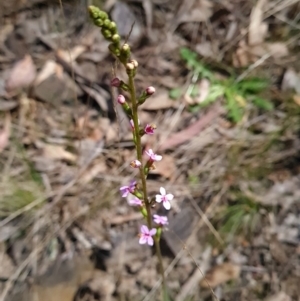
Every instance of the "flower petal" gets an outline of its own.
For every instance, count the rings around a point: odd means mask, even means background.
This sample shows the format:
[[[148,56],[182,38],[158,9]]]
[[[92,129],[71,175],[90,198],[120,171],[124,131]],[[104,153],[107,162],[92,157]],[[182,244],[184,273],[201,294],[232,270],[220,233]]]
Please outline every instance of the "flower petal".
[[[169,201],[165,201],[164,200],[163,205],[166,210],[170,210],[171,206],[171,205]]]
[[[147,237],[145,236],[141,236],[139,240],[139,244],[146,244],[147,242]]]
[[[148,234],[149,232],[149,230],[147,226],[146,225],[142,225],[140,229],[141,233],[144,234]]]
[[[166,191],[164,187],[160,187],[160,191],[161,195],[164,195],[162,196],[166,195]]]
[[[156,195],[156,201],[157,203],[161,203],[162,201],[162,196],[160,195]]]
[[[173,194],[167,194],[166,197],[166,199],[170,201],[173,200],[174,196]]]
[[[154,228],[150,230],[149,233],[151,236],[155,235],[157,231],[158,230]]]
[[[155,155],[155,161],[161,161],[162,160],[162,156],[160,155]]]
[[[147,242],[149,246],[153,246],[154,242],[153,238],[150,236],[147,238]]]

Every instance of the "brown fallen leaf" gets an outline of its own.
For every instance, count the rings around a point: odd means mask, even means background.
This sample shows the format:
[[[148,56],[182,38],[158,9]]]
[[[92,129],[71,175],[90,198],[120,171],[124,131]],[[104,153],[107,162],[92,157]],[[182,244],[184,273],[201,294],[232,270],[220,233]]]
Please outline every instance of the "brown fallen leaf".
[[[16,107],[18,106],[18,102],[13,100],[0,100],[0,111],[8,111],[12,110]]]
[[[80,178],[80,183],[85,185],[86,184],[93,180],[99,173],[103,173],[107,171],[107,167],[105,163],[103,162],[99,162],[99,163],[93,166],[84,172]]]
[[[65,150],[63,146],[57,145],[44,144],[42,147],[43,153],[43,157],[44,155],[47,159],[62,160],[68,161],[70,162],[74,162],[77,160],[77,156]]]
[[[0,154],[7,146],[9,141],[10,131],[11,123],[10,114],[6,114],[5,120],[4,127],[2,131],[0,131]]]
[[[274,295],[270,296],[265,299],[265,301],[291,301],[291,297],[286,294],[286,293],[282,291]]]
[[[263,13],[267,0],[259,0],[253,8],[251,12],[250,19],[249,31],[248,40],[249,45],[256,45],[261,44],[264,40],[266,36],[268,27],[267,28],[267,24],[263,21]]]
[[[169,179],[174,175],[175,175],[176,167],[174,160],[174,157],[169,155],[164,155],[162,161],[157,163],[155,166],[156,168],[152,171],[150,172],[153,174],[157,174]]]
[[[156,110],[167,109],[175,106],[175,104],[174,100],[171,100],[167,91],[162,91],[158,90],[151,98],[150,100],[145,102],[141,107],[142,109],[147,110]]]
[[[193,124],[187,128],[179,132],[172,135],[167,139],[160,145],[159,150],[162,151],[167,149],[171,149],[178,145],[182,144],[187,141],[188,141],[195,136],[209,124],[217,117],[222,113],[222,108],[218,106],[213,106],[203,117]]]
[[[238,278],[240,274],[242,268],[238,265],[230,263],[223,263],[211,269],[207,274],[204,279],[201,280],[200,285],[201,287],[208,288],[208,284],[210,288],[213,288],[217,286],[230,280],[233,280]]]
[[[82,45],[78,45],[68,51],[60,49],[56,51],[58,52],[56,53],[59,58],[70,64],[73,60],[74,61],[82,54],[86,51],[86,47]]]
[[[176,21],[177,25],[188,22],[203,22],[208,20],[212,14],[212,5],[210,1],[204,0],[196,0],[194,1],[183,1],[178,14],[176,17]]]
[[[25,57],[21,60],[16,63],[12,69],[6,82],[6,91],[8,92],[12,92],[30,86],[31,84],[34,80],[36,76],[36,67],[30,55],[25,55]]]

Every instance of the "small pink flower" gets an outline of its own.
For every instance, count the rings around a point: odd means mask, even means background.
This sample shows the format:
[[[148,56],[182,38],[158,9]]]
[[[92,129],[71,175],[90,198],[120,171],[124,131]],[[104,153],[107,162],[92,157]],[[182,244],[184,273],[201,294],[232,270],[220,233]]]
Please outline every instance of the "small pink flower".
[[[153,219],[156,224],[163,225],[168,225],[168,220],[167,216],[165,216],[153,215],[154,219]]]
[[[163,205],[166,210],[169,210],[171,207],[170,201],[173,200],[174,196],[173,194],[166,194],[166,192],[165,188],[161,187],[160,188],[160,192],[161,194],[156,195],[156,202],[161,203],[161,201]]]
[[[149,94],[149,96],[154,94],[155,92],[155,88],[151,86],[150,86],[146,88],[146,92],[148,96]]]
[[[139,199],[136,197],[132,198],[129,198],[127,201],[130,206],[143,206],[143,202]]]
[[[127,101],[126,100],[124,96],[120,94],[117,99],[118,103],[122,105],[123,104]]]
[[[120,188],[120,189],[122,196],[123,197],[127,197],[129,194],[134,192],[136,185],[136,181],[131,181],[129,185],[130,186],[124,186]]]
[[[155,154],[152,149],[150,149],[147,151],[144,152],[149,156],[151,161],[160,161],[162,158],[162,156]]]
[[[134,122],[132,118],[129,122],[132,129],[134,129]],[[138,118],[138,123],[140,126],[140,121]]]
[[[133,160],[130,164],[131,167],[135,168],[139,168],[141,166],[141,162],[138,160]]]
[[[156,125],[152,124],[148,125],[150,124],[147,124],[144,129],[144,132],[149,135],[155,134],[154,133],[155,128],[156,130]]]
[[[112,79],[111,82],[111,86],[115,87],[119,87],[121,83],[120,79],[116,77]]]
[[[149,246],[153,246],[154,242],[153,238],[151,237],[154,236],[156,234],[157,230],[158,229],[152,228],[150,231],[149,228],[147,226],[143,225],[142,224],[140,231],[142,232],[138,235],[140,236],[139,243],[142,244],[146,244],[146,242]]]

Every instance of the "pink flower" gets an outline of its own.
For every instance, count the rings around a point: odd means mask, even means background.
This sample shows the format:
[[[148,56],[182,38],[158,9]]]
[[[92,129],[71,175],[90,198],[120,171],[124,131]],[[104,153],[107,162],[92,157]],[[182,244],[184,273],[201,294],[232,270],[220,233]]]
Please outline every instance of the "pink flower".
[[[155,128],[156,130],[156,125],[152,124],[148,125],[150,124],[147,124],[144,129],[144,132],[149,135],[155,134],[154,133]]]
[[[132,118],[130,121],[129,121],[132,129],[134,129],[134,122]],[[140,126],[140,121],[138,118],[138,123]]]
[[[139,199],[136,197],[132,198],[129,198],[127,201],[130,206],[143,206],[143,202]]]
[[[149,94],[149,96],[155,93],[155,88],[151,86],[150,86],[146,88],[146,92],[148,96]]]
[[[122,186],[120,189],[122,196],[122,197],[126,197],[130,194],[128,193],[133,193],[135,189],[136,183],[136,181],[131,181],[129,185],[130,186]]]
[[[169,210],[171,207],[170,201],[173,200],[174,196],[171,194],[166,194],[166,192],[165,188],[161,187],[160,188],[160,196],[158,193],[156,196],[156,202],[161,203],[161,201],[163,205],[166,210]]]
[[[165,216],[153,215],[154,219],[153,219],[155,223],[159,224],[160,225],[166,225],[168,224],[168,220],[167,216]]]
[[[150,149],[147,151],[144,152],[149,156],[151,161],[160,161],[162,158],[162,156],[155,154],[152,149]]]
[[[139,236],[140,236],[139,243],[142,244],[146,244],[146,242],[149,246],[153,246],[154,242],[152,236],[156,235],[157,229],[153,228],[150,230],[149,229],[147,226],[143,225],[142,225],[140,230],[141,232]]]
[[[141,162],[138,160],[133,160],[130,164],[131,167],[135,168],[139,168],[141,166]]]
[[[123,104],[127,101],[126,100],[124,96],[120,94],[117,99],[118,103],[122,105]]]
[[[112,79],[111,82],[111,86],[115,87],[119,87],[121,83],[120,79],[116,77]]]

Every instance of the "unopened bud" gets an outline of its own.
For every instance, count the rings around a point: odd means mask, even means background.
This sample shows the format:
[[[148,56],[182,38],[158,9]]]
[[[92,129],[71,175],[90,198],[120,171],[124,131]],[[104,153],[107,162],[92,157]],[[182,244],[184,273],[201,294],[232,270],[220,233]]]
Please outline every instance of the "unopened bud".
[[[129,45],[125,43],[122,47],[122,51],[126,52],[130,51],[130,46]]]
[[[148,96],[149,94],[149,96],[154,94],[155,92],[155,88],[152,86],[148,86],[150,87],[147,87],[146,92]]]
[[[103,37],[104,35],[104,38],[109,40],[110,39],[112,35],[110,31],[109,30],[104,28],[103,26],[101,30]]]
[[[111,86],[114,87],[119,87],[121,83],[121,82],[119,78],[116,77],[112,79],[111,82]]]
[[[134,70],[135,69],[135,65],[134,67],[133,63],[127,63],[126,65],[126,69],[129,70]]]
[[[130,63],[132,63],[136,69],[138,66],[138,62],[135,60],[131,60]]]
[[[115,43],[119,43],[120,41],[120,36],[118,34],[114,34],[111,39],[112,42]]]
[[[118,103],[122,105],[126,103],[126,100],[124,96],[120,94],[117,99]]]
[[[138,160],[133,160],[130,164],[131,167],[135,168],[139,168],[141,166],[141,162]]]
[[[109,30],[110,32],[110,28],[111,22],[109,19],[104,19],[103,26],[105,28]]]
[[[113,34],[117,33],[117,27],[116,23],[112,21],[110,24],[110,29]]]

